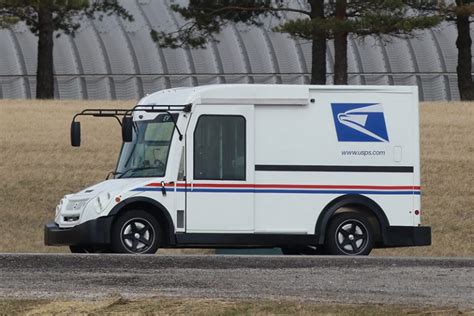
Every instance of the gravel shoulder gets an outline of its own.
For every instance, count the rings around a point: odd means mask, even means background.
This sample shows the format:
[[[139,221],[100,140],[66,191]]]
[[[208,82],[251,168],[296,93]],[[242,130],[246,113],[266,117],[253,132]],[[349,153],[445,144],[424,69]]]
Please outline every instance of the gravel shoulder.
[[[210,299],[236,299],[293,300],[328,304],[368,304],[434,306],[455,306],[466,309],[474,309],[474,258],[434,258],[332,257],[282,256],[154,256],[44,254],[0,254],[0,298],[7,299],[105,299],[119,295],[127,299],[162,297]]]

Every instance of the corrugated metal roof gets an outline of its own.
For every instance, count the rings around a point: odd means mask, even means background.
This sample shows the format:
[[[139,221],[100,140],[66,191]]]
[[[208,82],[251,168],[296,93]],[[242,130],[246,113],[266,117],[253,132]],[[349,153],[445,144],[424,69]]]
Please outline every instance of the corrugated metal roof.
[[[67,99],[137,99],[148,93],[167,88],[218,83],[270,83],[309,84],[311,59],[311,47],[310,42],[290,39],[287,35],[270,32],[271,26],[278,22],[267,18],[263,27],[229,26],[217,37],[219,42],[210,44],[207,49],[196,50],[160,48],[150,39],[150,28],[159,28],[171,31],[184,22],[180,16],[169,9],[170,1],[135,0],[121,2],[136,17],[134,22],[125,22],[115,17],[107,17],[102,21],[86,21],[74,38],[64,35],[55,40],[54,58],[55,80],[57,97]],[[454,25],[445,23],[435,31],[429,30],[410,40],[395,39],[384,46],[375,38],[368,38],[363,41],[350,38],[348,48],[349,84],[385,84],[408,85],[417,84],[420,88],[420,97],[424,100],[459,100],[456,75],[457,53],[455,42],[457,33]],[[22,23],[8,29],[0,30],[0,98],[29,98],[35,95],[36,48],[37,40]],[[328,71],[332,72],[334,68],[334,51],[330,40],[327,59]],[[332,82],[333,75],[328,73],[328,83]],[[174,2],[184,4],[185,0]]]

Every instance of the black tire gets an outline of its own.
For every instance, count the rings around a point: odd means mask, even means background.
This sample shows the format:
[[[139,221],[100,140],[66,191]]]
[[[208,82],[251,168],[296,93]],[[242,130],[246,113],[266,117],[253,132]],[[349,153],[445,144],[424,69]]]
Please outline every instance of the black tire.
[[[329,224],[326,232],[325,247],[328,254],[333,255],[368,255],[374,247],[374,234],[373,229],[366,217],[364,215],[357,213],[342,213],[333,217]]]
[[[281,250],[284,255],[325,255],[326,253],[324,247],[320,246],[316,247],[312,246],[301,246],[297,247],[282,247]]]
[[[84,246],[76,245],[73,245],[69,246],[71,253],[109,253],[110,251],[111,250],[107,247],[105,246]]]
[[[157,251],[161,241],[161,230],[158,221],[148,212],[141,210],[130,210],[119,217],[115,222],[113,226],[111,239],[113,252],[117,253],[140,254],[153,254]]]

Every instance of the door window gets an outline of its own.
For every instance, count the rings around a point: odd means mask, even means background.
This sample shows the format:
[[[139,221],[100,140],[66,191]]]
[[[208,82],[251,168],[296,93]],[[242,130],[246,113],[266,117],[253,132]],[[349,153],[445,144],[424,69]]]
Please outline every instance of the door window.
[[[246,124],[244,116],[218,115],[203,115],[199,117],[194,134],[194,179],[209,180],[245,180],[246,162]]]

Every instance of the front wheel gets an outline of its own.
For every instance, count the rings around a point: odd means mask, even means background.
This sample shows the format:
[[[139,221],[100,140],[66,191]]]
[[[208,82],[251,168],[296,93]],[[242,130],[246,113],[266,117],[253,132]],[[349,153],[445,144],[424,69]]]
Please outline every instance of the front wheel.
[[[152,254],[157,252],[160,242],[161,230],[158,221],[149,213],[142,210],[131,210],[120,216],[114,224],[112,231],[112,248],[114,252],[119,253],[142,254]]]
[[[364,215],[357,213],[342,213],[335,216],[331,221],[327,229],[325,243],[325,247],[328,254],[335,255],[368,255],[371,251],[374,245],[374,235],[372,227]]]

